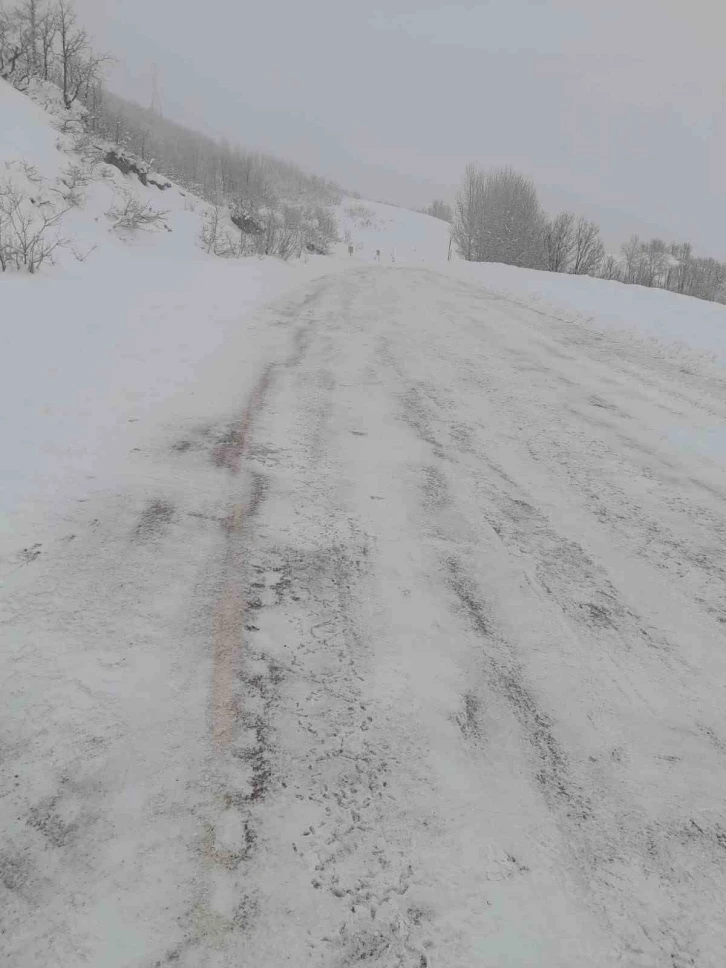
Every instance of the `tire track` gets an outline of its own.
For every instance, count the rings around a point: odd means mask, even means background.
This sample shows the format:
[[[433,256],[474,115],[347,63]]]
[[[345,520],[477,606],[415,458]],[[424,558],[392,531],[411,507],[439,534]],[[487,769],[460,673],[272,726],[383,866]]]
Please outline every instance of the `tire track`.
[[[485,607],[485,597],[470,567],[459,556],[442,556],[442,569],[464,615],[484,647],[478,664],[488,687],[501,696],[512,711],[536,761],[534,773],[549,807],[558,818],[571,849],[571,859],[585,881],[598,886],[592,901],[602,920],[618,939],[619,946],[629,964],[653,968],[667,958],[672,965],[716,965],[692,928],[693,911],[680,893],[681,908],[667,924],[654,917],[654,909],[668,909],[673,892],[683,892],[685,872],[700,864],[699,877],[709,879],[709,870],[726,869],[720,857],[721,821],[710,818],[694,823],[689,819],[642,823],[635,808],[609,780],[578,751],[574,763],[555,737],[557,726],[554,716],[544,711],[525,679],[514,650],[500,630],[494,609]],[[478,473],[473,472],[471,436],[463,449],[458,446],[459,432],[448,424],[455,418],[456,408],[441,409],[439,391],[428,393],[424,383],[412,387],[389,342],[380,355],[394,371],[401,416],[418,438],[430,447],[433,462],[422,466],[421,500],[437,542],[446,541],[448,515],[454,504],[446,472],[460,480],[471,472],[468,488],[478,496],[478,511],[505,547],[535,566],[534,573],[546,597],[557,603],[568,621],[592,631],[593,643],[607,641],[625,657],[638,641],[650,649],[670,651],[670,644],[645,628],[643,620],[625,604],[601,567],[589,559],[579,544],[563,539],[523,494],[512,478],[483,453],[474,451]],[[649,882],[649,891],[660,899],[654,907],[637,893],[632,882],[616,874],[635,862]],[[465,696],[465,742],[478,704]],[[472,562],[477,530],[471,527]]]

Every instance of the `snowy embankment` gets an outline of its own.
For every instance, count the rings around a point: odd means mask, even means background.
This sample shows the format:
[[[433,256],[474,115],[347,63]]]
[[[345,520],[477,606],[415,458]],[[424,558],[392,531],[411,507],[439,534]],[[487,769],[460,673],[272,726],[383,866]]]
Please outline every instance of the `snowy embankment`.
[[[573,276],[496,264],[470,264],[457,262],[452,271],[460,273],[469,280],[476,279],[489,289],[544,311],[564,315],[572,320],[601,330],[618,331],[656,340],[664,347],[697,351],[722,364],[726,364],[726,306],[654,288],[635,286],[583,276]]]
[[[571,327],[573,340],[587,339],[590,332],[602,333],[604,359],[613,347],[619,345],[636,355],[676,363],[684,373],[698,374],[704,386],[723,386],[723,367],[726,363],[726,306],[664,291],[586,277],[572,276],[495,264],[455,262],[449,265],[448,273],[458,279],[479,284],[495,297],[524,308],[531,308],[542,315],[544,329],[562,322]],[[673,410],[665,421],[663,410],[652,424],[652,431],[658,434],[674,455],[685,453],[696,454],[726,466],[726,428],[720,413],[712,413],[707,421],[689,422],[684,413]]]
[[[138,484],[138,469],[129,470],[129,461],[163,432],[165,424],[192,412],[198,422],[235,408],[265,355],[285,336],[277,330],[255,331],[243,321],[252,308],[335,267],[320,257],[286,263],[273,259],[222,260],[206,254],[198,244],[206,204],[173,184],[163,191],[107,164],[95,164],[88,184],[82,187],[82,204],[70,209],[48,235],[63,237],[65,243],[35,276],[11,271],[0,273],[0,505],[0,577],[14,571],[27,550],[45,543],[44,536],[73,505],[104,489]],[[83,162],[73,150],[73,135],[59,131],[64,115],[52,116],[35,102],[0,81],[0,183],[10,180],[36,204],[66,206],[59,193],[64,173]],[[131,195],[164,215],[150,231],[123,232],[108,214]]]

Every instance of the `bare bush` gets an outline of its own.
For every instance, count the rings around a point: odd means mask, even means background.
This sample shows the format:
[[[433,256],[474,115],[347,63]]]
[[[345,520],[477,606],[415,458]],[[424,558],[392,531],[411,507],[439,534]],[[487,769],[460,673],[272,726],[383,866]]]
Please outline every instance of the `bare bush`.
[[[210,207],[204,214],[199,239],[199,243],[205,252],[224,258],[241,258],[255,253],[255,247],[244,233],[236,232],[229,222],[227,213],[224,207],[218,203]]]
[[[222,230],[223,211],[222,206],[216,204],[205,213],[202,224],[199,241],[202,248],[209,254],[221,255],[217,250]]]
[[[301,250],[321,255],[328,254],[332,245],[339,241],[339,227],[334,214],[323,205],[306,208],[303,214],[303,233]]]
[[[247,199],[240,199],[233,208],[230,217],[232,222],[241,233],[243,255],[253,254],[274,256],[287,260],[293,257],[300,257],[305,253],[327,254],[332,244],[338,240],[338,224],[332,212],[323,205],[311,205],[273,202],[265,206],[252,208]],[[203,237],[208,245],[215,236],[215,225],[217,217],[213,212],[203,229]]]
[[[0,268],[4,272],[10,268],[35,274],[45,263],[52,262],[55,251],[68,243],[62,238],[57,228],[67,209],[56,210],[52,206],[37,204],[10,179],[0,183]]]
[[[275,256],[287,260],[297,253],[299,249],[300,225],[300,217],[299,212],[291,207],[286,206],[281,210],[269,208],[262,213],[263,219],[263,232],[257,236],[257,250],[259,254]]]
[[[375,211],[360,203],[348,205],[345,210],[345,214],[362,228],[369,228],[375,226]]]
[[[18,161],[5,163],[7,168],[13,167],[20,170],[27,180],[34,185],[40,185],[43,180],[38,168],[25,160],[20,160]]]
[[[51,190],[61,197],[68,208],[81,208],[85,202],[85,193],[87,188],[92,181],[94,172],[92,167],[79,164],[69,164],[57,180],[57,187]]]
[[[113,228],[132,232],[140,230],[150,231],[165,226],[165,219],[169,212],[155,209],[150,203],[146,203],[132,192],[128,191],[122,193],[118,202],[106,214],[113,224]]]

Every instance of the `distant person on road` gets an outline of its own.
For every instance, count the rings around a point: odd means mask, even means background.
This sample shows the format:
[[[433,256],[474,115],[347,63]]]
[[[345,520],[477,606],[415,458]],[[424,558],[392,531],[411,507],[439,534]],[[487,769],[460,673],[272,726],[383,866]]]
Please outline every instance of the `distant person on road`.
[[[354,248],[352,244],[349,244],[348,247],[349,257],[352,257],[354,250]]]
[[[380,262],[381,255],[381,251],[377,249],[375,259],[376,257],[376,261]]]

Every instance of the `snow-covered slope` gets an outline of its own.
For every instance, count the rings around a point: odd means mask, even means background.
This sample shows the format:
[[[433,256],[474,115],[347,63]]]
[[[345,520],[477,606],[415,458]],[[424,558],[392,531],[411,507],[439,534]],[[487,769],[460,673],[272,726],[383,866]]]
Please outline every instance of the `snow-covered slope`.
[[[442,264],[448,259],[450,228],[446,222],[423,214],[381,203],[346,197],[338,208],[338,219],[341,229],[342,242],[338,252],[347,256],[348,244],[354,245],[354,260],[370,262],[376,261],[376,253],[380,251],[380,264],[413,263]]]
[[[81,205],[70,209],[55,230],[68,242],[37,275],[7,271],[0,278],[0,576],[14,571],[23,548],[43,541],[42,534],[66,512],[69,501],[80,502],[125,476],[129,457],[157,434],[162,423],[192,407],[197,418],[235,406],[246,361],[253,369],[275,334],[251,334],[243,320],[249,309],[332,268],[328,260],[287,263],[272,259],[221,260],[204,253],[198,243],[205,203],[174,185],[163,191],[107,164],[95,164]],[[63,174],[84,161],[73,149],[74,135],[58,130],[67,115],[49,112],[0,80],[0,183],[9,179],[37,202],[59,203]],[[165,214],[161,224],[150,231],[119,232],[107,213],[131,195]],[[53,109],[53,89],[38,91]]]
[[[63,155],[55,148],[60,134],[52,127],[48,113],[38,104],[14,89],[4,81],[0,81],[0,167],[7,163],[24,158],[33,164],[38,165],[47,177],[54,177],[59,174]]]

